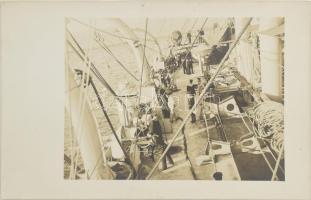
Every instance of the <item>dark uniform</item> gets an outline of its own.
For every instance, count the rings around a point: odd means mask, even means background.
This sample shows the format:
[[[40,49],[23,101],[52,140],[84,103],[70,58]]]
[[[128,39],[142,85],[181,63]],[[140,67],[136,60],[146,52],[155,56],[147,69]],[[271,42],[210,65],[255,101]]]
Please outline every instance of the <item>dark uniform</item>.
[[[191,32],[188,32],[187,35],[188,40],[188,44],[191,44],[191,38],[192,40]]]
[[[153,134],[157,136],[156,139],[156,143],[157,143],[159,148],[161,148],[161,150],[162,154],[167,146],[165,142],[164,141],[163,135],[161,127],[160,122],[157,117],[154,116],[151,122],[150,128],[152,133]],[[167,168],[167,161],[172,165],[174,164],[173,160],[170,154],[168,153],[163,157],[162,162],[162,170],[168,169]]]
[[[189,74],[194,74],[193,67],[192,56],[191,51],[189,51],[186,56],[187,65],[188,73]]]
[[[192,109],[193,105],[194,107],[195,101],[195,87],[192,82],[192,80],[190,80],[190,84],[187,87],[188,103],[188,108],[191,109]],[[193,124],[196,120],[196,116],[194,112],[192,112],[191,115],[191,121]]]

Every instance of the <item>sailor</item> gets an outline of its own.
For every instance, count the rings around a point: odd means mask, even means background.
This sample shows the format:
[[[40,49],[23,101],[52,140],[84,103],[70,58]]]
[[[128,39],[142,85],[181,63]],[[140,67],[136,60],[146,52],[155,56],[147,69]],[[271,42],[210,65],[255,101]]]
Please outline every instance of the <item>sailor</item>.
[[[199,43],[203,43],[204,41],[203,36],[204,38],[204,31],[202,30],[198,30],[199,39]]]
[[[184,74],[188,74],[187,65],[187,61],[184,55],[180,56],[181,58],[181,62],[183,69]]]
[[[202,95],[200,94],[202,93],[205,86],[206,85],[202,82],[200,77],[198,77],[197,80],[198,84],[197,82],[197,91],[198,95]],[[198,115],[201,120],[203,119],[203,113],[204,103],[204,99],[202,102],[201,100],[198,106]]]
[[[182,67],[180,66],[181,64],[181,58],[180,54],[176,54],[175,59],[176,64],[177,68]]]
[[[190,78],[189,83],[187,86],[187,92],[189,109],[191,109],[194,104],[194,103],[195,87],[193,83],[193,80],[191,79]]]
[[[191,41],[192,37],[191,32],[188,32],[187,35],[188,40],[188,44],[191,44]]]
[[[171,63],[173,70],[173,72],[175,72],[177,68],[176,61],[174,56],[172,56],[171,59]]]
[[[174,73],[170,73],[169,75],[170,79],[170,88],[172,91],[176,91],[177,89],[177,87],[175,78],[174,74],[175,75]]]
[[[158,143],[162,143],[163,139],[162,132],[162,130],[159,119],[158,118],[156,115],[156,113],[152,113],[152,119],[150,125],[150,129],[151,133],[157,137],[157,141]]]
[[[170,112],[167,104],[168,102],[168,97],[166,93],[165,89],[161,88],[159,91],[159,96],[158,94],[159,102],[161,107],[162,113],[164,118],[169,118]]]
[[[176,64],[177,68],[179,68],[181,64],[181,58],[180,54],[176,54],[175,59]]]
[[[189,64],[189,60],[185,57],[184,63],[183,64],[184,74],[190,74]]]
[[[169,87],[171,83],[171,78],[170,73],[166,73],[165,79],[166,85],[166,87]]]
[[[198,77],[197,80],[197,89],[199,96],[201,94],[204,88],[205,84],[202,82],[200,77]]]
[[[165,88],[169,85],[167,85],[166,76],[166,70],[164,70],[163,72],[162,70],[161,77],[161,81]]]
[[[156,89],[157,88],[159,88],[161,84],[161,82],[156,78],[153,79]]]
[[[139,115],[138,118],[137,122],[137,126],[136,135],[139,136],[146,136],[148,132],[148,128],[141,115]]]
[[[207,62],[208,62],[209,65],[213,65],[218,64],[220,55],[219,56],[219,52],[217,48],[217,45],[213,45],[212,48],[210,55]]]
[[[192,55],[190,50],[189,49],[185,56],[186,68],[187,74],[192,74],[194,73],[193,70]]]
[[[143,115],[142,118],[142,122],[148,126],[150,125],[152,118],[151,114],[149,113],[147,113]]]
[[[170,110],[170,121],[173,122],[174,115],[174,111],[175,103],[172,95],[169,95],[168,100],[168,106]]]
[[[203,75],[206,81],[208,82],[210,80],[211,76],[208,69],[206,69],[203,73]]]
[[[210,81],[211,77],[211,76],[208,70],[205,70],[204,73],[204,78],[205,78],[207,83]],[[212,92],[215,88],[215,86],[213,82],[212,82],[207,90],[208,92]]]
[[[177,114],[176,110],[176,106],[175,101],[172,95],[169,95],[168,100],[168,106],[170,110],[170,121],[172,122],[179,119],[182,121],[183,119]]]
[[[187,85],[187,91],[188,105],[189,110],[190,108],[191,110],[195,103],[195,87],[193,83],[193,80],[191,79],[190,78],[189,85]],[[191,122],[194,123],[195,123],[196,119],[195,113],[193,111],[191,114]]]
[[[153,135],[155,136],[156,142],[159,146],[159,147],[163,153],[167,145],[164,140],[163,135],[162,128],[159,120],[155,112],[154,114],[153,112],[152,116],[152,120],[150,125],[150,129]],[[172,158],[170,154],[168,152],[161,161],[161,166],[158,167],[162,170],[164,170],[168,168],[167,164],[167,160],[171,167],[174,163]]]
[[[175,61],[175,57],[173,55],[169,55],[169,56],[166,61],[166,66],[167,66],[170,73],[174,72],[176,70]]]
[[[187,63],[186,62],[188,61],[184,60],[183,61],[183,66],[182,64],[183,69],[183,73],[185,74],[189,74],[187,72]]]

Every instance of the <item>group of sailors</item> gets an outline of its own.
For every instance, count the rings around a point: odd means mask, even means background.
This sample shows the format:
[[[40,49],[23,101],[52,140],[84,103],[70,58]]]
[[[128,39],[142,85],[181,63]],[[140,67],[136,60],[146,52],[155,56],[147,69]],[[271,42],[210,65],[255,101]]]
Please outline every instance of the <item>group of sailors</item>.
[[[135,124],[137,128],[136,135],[140,137],[149,137],[154,136],[160,139],[162,138],[162,133],[160,123],[158,117],[156,113],[153,109],[149,107],[151,105],[145,104],[141,104],[140,103],[139,108],[140,106],[137,118],[137,123]]]
[[[197,30],[198,37],[198,41],[196,42],[201,43],[205,42],[204,41],[204,33],[205,35],[204,30]],[[191,44],[192,42],[192,35],[190,31],[189,31],[186,36],[187,36],[188,44]]]
[[[157,98],[159,104],[159,108],[155,108],[148,104],[140,104],[138,110],[137,118],[135,126],[137,127],[136,132],[136,136],[140,138],[152,138],[154,144],[151,148],[159,148],[164,150],[167,145],[164,138],[164,129],[163,131],[164,124],[159,122],[165,119],[169,119],[171,123],[177,120],[183,120],[176,111],[176,107],[175,100],[173,96],[173,92],[178,90],[174,78],[174,72],[182,66],[182,57],[185,57],[185,55],[181,55],[175,56],[171,55],[165,60],[164,69],[153,70],[153,79],[155,83],[155,87]],[[162,161],[161,168],[164,169],[168,168],[167,163],[173,165],[173,161],[168,153]],[[191,59],[191,63],[192,61],[191,54],[189,54],[187,58]],[[153,158],[153,154],[151,157]]]
[[[196,95],[201,95],[206,85],[210,79],[211,77],[209,73],[208,72],[203,75],[205,75],[203,81],[202,80],[199,76],[197,79],[197,83],[195,85],[192,79],[189,80],[189,83],[186,88],[187,95],[188,109],[191,110],[195,104],[195,101]],[[214,84],[210,84],[210,85],[205,94],[203,98],[203,101],[200,102],[196,110],[198,111],[197,114],[198,115],[200,120],[204,119],[203,118],[204,110],[204,102],[207,97],[210,96],[213,91],[214,87],[215,88]],[[195,123],[196,121],[196,112],[194,111],[192,112],[191,113],[191,123]]]
[[[187,94],[188,108],[190,110],[191,110],[195,103],[195,97],[196,93],[199,93],[200,95],[200,91],[198,91],[199,86],[201,89],[203,85],[201,82],[200,78],[198,78],[198,83],[196,84],[194,84],[192,79],[189,80],[189,84],[187,86],[186,90]],[[194,110],[191,114],[191,123],[195,123],[196,121],[196,115]]]
[[[165,118],[170,118],[171,122],[182,119],[177,113],[175,107],[176,107],[174,99],[172,93],[178,90],[177,86],[175,81],[174,74],[176,70],[182,67],[184,74],[194,74],[193,65],[193,60],[192,55],[190,50],[186,51],[181,53],[176,53],[174,56],[171,51],[169,55],[166,60],[165,58],[164,64],[165,68],[161,69],[154,73],[155,74],[154,78],[156,78],[156,91],[159,103],[162,108],[162,113]]]
[[[160,78],[159,76],[161,84],[160,87],[165,89],[168,90],[172,90],[172,91],[177,89],[177,86],[176,86],[174,78],[173,73],[170,73],[168,70],[164,69],[165,70],[160,70],[159,72]]]
[[[161,115],[158,113],[156,109],[152,108],[151,108],[149,104],[140,104],[139,112],[138,113],[137,124],[133,124],[137,126],[136,133],[136,137],[141,138],[145,138],[147,142],[147,140],[151,141],[150,145],[146,145],[148,149],[147,152],[150,157],[155,161],[154,154],[155,149],[159,149],[162,154],[167,146],[167,145],[163,136],[163,128],[160,122]],[[174,163],[172,158],[169,153],[162,159],[162,160],[160,168],[164,170],[168,168],[168,164],[172,166],[173,166]]]
[[[177,69],[182,67],[184,74],[194,74],[193,67],[193,60],[192,56],[191,51],[187,50],[182,53],[178,53],[173,55],[171,51],[168,57],[164,63],[165,68],[159,70],[154,73],[158,75],[154,76],[159,84],[156,84],[156,91],[159,103],[162,108],[162,113],[165,118],[170,118],[172,123],[175,120],[183,119],[176,114],[174,99],[172,93],[177,90],[177,88],[174,77],[174,73]],[[195,102],[195,98],[196,94],[200,95],[204,88],[206,83],[208,82],[211,77],[207,69],[204,73],[203,81],[201,78],[197,78],[197,82],[195,85],[193,80],[191,79],[188,84],[186,89],[188,102],[188,108],[190,109],[194,106]],[[194,111],[191,115],[191,122],[194,123],[196,122],[196,116]],[[199,105],[199,114],[201,120],[202,116],[202,108],[200,108],[204,106]],[[214,88],[213,83],[209,88]],[[204,34],[204,32],[200,34]]]
[[[183,69],[183,73],[186,74],[194,74],[193,67],[193,60],[192,56],[191,51],[189,51],[182,57],[181,62]]]
[[[159,105],[158,109],[149,104],[140,104],[138,110],[137,118],[135,126],[137,127],[136,136],[142,138],[151,138],[154,144],[151,148],[159,148],[163,150],[166,148],[167,144],[165,142],[164,133],[164,129],[163,119],[169,119],[171,123],[178,120],[183,120],[178,114],[174,98],[173,93],[178,90],[174,78],[174,74],[177,69],[182,68],[185,75],[186,74],[193,74],[193,61],[191,51],[185,51],[185,52],[173,55],[172,52],[164,61],[164,67],[153,71],[152,75],[155,85],[155,89]],[[200,95],[204,88],[206,83],[199,78],[198,77],[196,83],[191,79],[186,89],[188,102],[188,109],[190,110],[195,104],[195,95]],[[173,161],[168,153],[162,161],[162,169],[167,169],[167,162],[173,165]],[[191,122],[196,123],[196,112],[191,112]],[[200,119],[203,112],[203,102],[198,107]],[[153,154],[152,157],[154,159]]]
[[[170,73],[174,73],[178,68],[182,67],[183,69],[183,73],[186,74],[194,74],[193,67],[193,59],[192,54],[190,50],[186,50],[186,51],[181,53],[177,53],[175,56],[171,53],[165,61],[165,65],[167,69]]]

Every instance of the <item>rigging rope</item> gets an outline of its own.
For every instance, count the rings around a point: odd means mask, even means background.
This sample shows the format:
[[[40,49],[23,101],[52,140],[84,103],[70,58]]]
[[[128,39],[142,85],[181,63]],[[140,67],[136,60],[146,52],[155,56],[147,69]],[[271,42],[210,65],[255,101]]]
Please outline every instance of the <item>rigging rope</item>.
[[[126,37],[114,34],[115,33],[111,33],[104,30],[100,29],[96,27],[94,27],[88,24],[82,22],[74,18],[69,18],[69,19],[74,21],[82,25],[95,30],[106,34],[117,38],[120,38],[133,41],[137,41],[131,38]]]
[[[135,42],[138,40],[132,38],[126,37],[112,33],[96,27],[90,25],[80,21],[77,19],[73,18],[69,18],[69,19],[74,21],[82,25],[95,30],[106,34],[111,36],[114,37],[121,39],[129,40]]]
[[[99,40],[95,38],[95,40],[98,44],[101,47],[111,56],[112,56],[119,65],[131,76],[136,80],[139,81],[139,79],[127,69],[123,63],[117,58],[109,48],[103,41],[99,41]]]
[[[130,159],[130,157],[127,153],[122,145],[121,141],[116,132],[108,115],[105,108],[100,96],[94,83],[92,79],[90,82],[90,83],[93,89],[98,101],[106,119],[112,132],[120,147],[128,163],[133,169],[134,173],[135,173],[134,165]]]
[[[91,70],[92,72],[97,78],[109,91],[122,105],[125,105],[118,95],[115,92],[108,83],[102,76],[101,74],[92,62],[91,63]],[[67,42],[72,49],[76,52],[79,58],[83,60],[83,58],[85,54],[84,50],[82,48],[72,34],[68,29],[67,32],[68,33],[75,44],[80,51],[80,52],[75,48],[71,42],[67,38]],[[123,97],[122,95],[121,97]]]
[[[196,18],[191,28],[189,29],[188,33],[190,33],[191,34],[193,30],[199,19],[200,18]],[[185,40],[187,40],[187,37],[185,37]]]
[[[277,174],[278,168],[280,164],[280,162],[284,152],[284,146],[283,144],[281,145],[280,154],[279,153],[278,157],[274,170],[273,169],[273,174],[271,179],[273,182],[276,176],[277,179]]]
[[[143,73],[145,57],[146,40],[147,34],[148,22],[148,18],[146,18],[145,23],[145,32],[144,39],[143,54],[141,71],[140,82],[140,87],[138,99],[138,106],[139,106],[141,98],[142,83],[143,77]],[[135,144],[134,147],[133,151],[136,152],[138,147],[137,148],[137,144]],[[135,152],[133,155],[133,160],[137,159],[135,157]],[[138,124],[138,118],[137,116],[136,125]],[[138,136],[139,135],[135,136],[138,137]]]
[[[103,83],[110,92],[120,101],[123,106],[124,104],[119,97],[112,89],[109,85],[104,79],[101,75],[100,73],[91,61],[91,59],[87,57],[86,53],[84,51],[73,36],[68,29],[67,31],[76,45],[80,51],[79,53],[77,50],[69,40],[67,40],[67,42],[73,49],[78,55],[81,59],[86,58],[86,62],[87,60],[90,67],[90,69],[101,83]],[[120,145],[122,145],[121,144],[117,136],[106,112],[103,110],[106,118],[115,136]],[[126,156],[129,163],[131,163],[128,156]],[[127,155],[125,151],[123,150],[124,154]],[[103,108],[103,105],[101,105],[102,107]],[[88,80],[87,83],[89,82]],[[93,83],[92,81],[91,83]],[[121,147],[122,149],[122,146]]]
[[[91,65],[91,70],[99,81],[109,90],[112,94],[122,105],[122,106],[126,107],[126,106],[122,100],[117,95],[112,89],[110,86],[101,75],[100,73],[95,66],[91,61],[88,57],[88,59]],[[73,39],[75,43],[78,47],[81,52],[78,52],[76,48],[74,48],[74,47],[70,41],[68,39],[67,41],[69,44],[82,60],[83,57],[81,56],[85,55],[85,53],[84,51],[77,42],[74,38],[72,34],[71,34],[68,29],[68,33],[71,35],[72,41]],[[104,113],[105,115],[105,112]]]
[[[143,79],[143,73],[145,61],[146,58],[145,57],[146,41],[147,35],[148,22],[148,18],[146,18],[145,25],[145,34],[144,39],[143,54],[141,71],[140,84],[140,89],[139,94],[138,105],[140,104],[141,96],[142,85]]]

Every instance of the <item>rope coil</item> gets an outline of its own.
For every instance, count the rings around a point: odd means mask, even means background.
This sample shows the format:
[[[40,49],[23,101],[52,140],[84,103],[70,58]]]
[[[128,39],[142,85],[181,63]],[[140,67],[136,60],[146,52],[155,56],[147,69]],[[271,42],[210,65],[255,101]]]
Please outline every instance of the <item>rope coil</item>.
[[[284,109],[282,104],[276,102],[270,101],[266,101],[261,103],[260,103],[255,106],[254,107],[250,113],[250,115],[254,120],[257,124],[258,128],[258,133],[260,137],[265,138],[271,138],[271,147],[279,154],[284,140]]]

